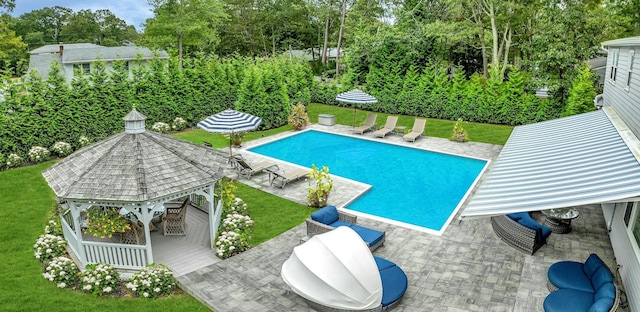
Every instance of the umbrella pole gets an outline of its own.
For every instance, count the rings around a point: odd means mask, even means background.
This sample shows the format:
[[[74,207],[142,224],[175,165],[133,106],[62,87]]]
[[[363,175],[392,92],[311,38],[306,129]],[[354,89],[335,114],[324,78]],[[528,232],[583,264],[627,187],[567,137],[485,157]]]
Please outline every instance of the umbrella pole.
[[[230,160],[232,157],[232,139],[233,131],[231,131],[229,138],[229,154],[230,152],[229,156]]]
[[[357,108],[354,104],[354,116],[353,127],[351,128],[355,128],[356,118],[356,112]]]

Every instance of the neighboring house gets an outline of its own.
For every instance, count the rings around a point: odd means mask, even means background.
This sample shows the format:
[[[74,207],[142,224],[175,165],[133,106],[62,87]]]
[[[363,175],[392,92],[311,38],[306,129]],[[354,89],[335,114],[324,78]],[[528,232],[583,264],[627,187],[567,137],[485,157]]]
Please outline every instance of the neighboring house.
[[[486,217],[524,211],[533,211],[576,206],[591,205],[602,209],[618,267],[610,267],[624,287],[631,311],[640,311],[640,139],[640,44],[640,36],[602,42],[602,47],[608,51],[603,93],[593,100],[601,109],[596,111],[522,126],[515,127],[509,139],[476,190],[461,214],[461,218]]]
[[[129,70],[134,61],[140,60],[142,64],[156,57],[160,59],[168,59],[168,54],[164,51],[155,52],[147,48],[132,46],[108,47],[87,43],[79,43],[77,44],[65,44],[47,45],[30,51],[30,55],[29,70],[35,69],[45,80],[48,77],[52,62],[57,62],[61,64],[62,68],[62,72],[68,82],[71,82],[75,69],[80,69],[83,74],[88,74],[93,66],[92,63],[99,61],[105,62],[107,70],[111,69],[114,61],[119,60],[125,60],[125,65]]]
[[[598,78],[598,83],[597,83],[599,88],[603,88],[606,76],[607,58],[606,56],[600,56],[602,57],[598,57],[588,60],[587,65],[597,74]]]
[[[293,56],[305,59],[308,61],[312,61],[314,60],[321,59],[321,55],[322,49],[309,49],[299,50],[290,50],[286,52],[292,56]],[[337,53],[337,48],[327,48],[327,56],[328,60],[332,60],[335,61]],[[341,57],[344,56],[344,49],[341,49],[341,54],[340,52]]]

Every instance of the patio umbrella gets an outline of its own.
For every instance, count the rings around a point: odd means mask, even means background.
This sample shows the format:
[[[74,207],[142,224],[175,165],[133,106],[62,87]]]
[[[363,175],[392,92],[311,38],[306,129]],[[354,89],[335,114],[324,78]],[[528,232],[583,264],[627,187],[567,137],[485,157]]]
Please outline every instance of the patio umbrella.
[[[354,103],[354,128],[355,126],[356,112],[357,108],[356,104],[363,104],[376,103],[378,102],[376,98],[358,89],[355,89],[350,91],[342,93],[336,96],[336,100],[341,102],[350,103]]]
[[[233,132],[244,131],[248,131],[256,129],[261,122],[261,118],[248,114],[229,109],[208,117],[202,121],[198,122],[197,126],[209,132],[218,133],[229,133],[230,147],[229,145],[230,153],[230,157],[232,156],[231,143],[231,139]]]

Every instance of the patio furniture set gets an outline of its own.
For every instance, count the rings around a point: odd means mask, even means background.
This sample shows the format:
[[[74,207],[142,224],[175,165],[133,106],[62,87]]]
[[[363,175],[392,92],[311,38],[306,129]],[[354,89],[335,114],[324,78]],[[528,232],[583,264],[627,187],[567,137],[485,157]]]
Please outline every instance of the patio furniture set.
[[[402,126],[397,126],[398,116],[388,116],[384,126],[380,129],[376,129],[376,124],[377,114],[369,113],[363,125],[354,128],[351,132],[358,134],[363,134],[368,131],[374,131],[373,133],[374,137],[384,138],[388,134],[395,133],[403,136],[403,141],[408,141],[415,142],[415,140],[424,134],[426,119],[415,119],[413,127],[411,132],[405,134],[406,127]]]

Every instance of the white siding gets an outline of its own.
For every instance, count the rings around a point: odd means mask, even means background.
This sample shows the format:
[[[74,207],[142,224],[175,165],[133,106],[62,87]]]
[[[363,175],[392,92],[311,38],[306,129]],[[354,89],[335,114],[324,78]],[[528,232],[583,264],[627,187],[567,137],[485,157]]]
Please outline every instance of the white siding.
[[[629,47],[616,47],[619,51],[616,79],[614,82],[610,77],[613,60],[613,52],[609,56],[607,62],[606,77],[604,87],[604,102],[605,106],[612,106],[637,137],[640,137],[640,59],[639,55],[640,47],[635,47],[634,70],[630,84],[627,89],[626,86],[629,68]]]
[[[626,207],[626,203],[620,203],[616,205],[610,231],[610,237],[615,256],[616,261],[620,267],[619,272],[629,303],[631,311],[640,311],[640,261],[629,238],[623,219]],[[614,208],[614,204],[603,204],[603,211],[606,216],[611,214]],[[614,274],[617,268],[611,268]]]

